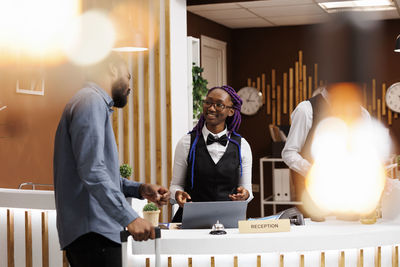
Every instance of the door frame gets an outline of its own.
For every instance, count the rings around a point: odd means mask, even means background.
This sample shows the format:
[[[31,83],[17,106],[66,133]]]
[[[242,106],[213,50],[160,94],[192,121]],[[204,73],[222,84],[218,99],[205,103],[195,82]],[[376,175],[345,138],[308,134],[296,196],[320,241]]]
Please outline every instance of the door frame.
[[[201,67],[203,67],[204,69],[203,62],[203,54],[202,52],[205,47],[208,47],[213,49],[220,50],[222,55],[222,84],[220,85],[226,85],[227,83],[227,66],[226,53],[226,49],[227,43],[204,35],[201,35],[200,39],[201,49]]]

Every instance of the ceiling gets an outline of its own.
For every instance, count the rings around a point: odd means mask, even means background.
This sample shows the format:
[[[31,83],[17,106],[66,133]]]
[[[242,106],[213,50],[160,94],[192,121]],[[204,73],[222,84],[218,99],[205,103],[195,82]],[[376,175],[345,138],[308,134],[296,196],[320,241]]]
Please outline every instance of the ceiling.
[[[327,0],[268,0],[250,1],[246,0],[242,1],[217,1],[212,1],[197,1],[188,1],[187,10],[193,13],[230,28],[243,28],[266,27],[282,26],[301,25],[322,23],[328,20],[331,15],[321,8],[318,4],[320,2],[327,2]],[[396,8],[396,10],[382,11],[368,11],[368,19],[382,20],[389,19],[400,19],[400,0],[394,0]]]

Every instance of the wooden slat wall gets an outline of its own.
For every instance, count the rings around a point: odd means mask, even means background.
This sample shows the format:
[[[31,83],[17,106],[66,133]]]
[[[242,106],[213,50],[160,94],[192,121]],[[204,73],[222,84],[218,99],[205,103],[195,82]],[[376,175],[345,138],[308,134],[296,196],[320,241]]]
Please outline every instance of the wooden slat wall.
[[[14,215],[13,211],[8,209],[7,212],[7,261],[8,267],[13,267],[15,266],[14,257]]]
[[[144,32],[149,41],[149,50],[144,52],[137,52],[129,57],[132,68],[131,72],[133,79],[132,86],[133,92],[132,101],[127,105],[133,105],[133,107],[126,106],[122,112],[122,119],[118,117],[118,112],[114,112],[113,125],[119,148],[123,149],[121,163],[132,163],[134,176],[132,178],[136,181],[159,184],[168,187],[172,176],[172,152],[171,83],[170,57],[169,0],[132,0],[133,5],[142,12],[136,12],[133,26]],[[162,212],[161,221],[167,221],[170,215],[166,208]],[[119,129],[123,129],[123,133],[118,133]],[[129,140],[134,140],[131,145]]]
[[[171,84],[170,51],[171,48],[170,45],[170,0],[165,0],[165,77],[166,81],[165,82],[166,90],[165,88],[166,106],[166,122],[167,146],[167,183],[169,186],[172,176],[172,130],[171,95]],[[171,209],[169,209],[168,213],[169,219],[171,216]]]
[[[46,212],[41,212],[41,227],[42,247],[42,263],[43,267],[49,267],[49,246],[48,227],[48,213]]]
[[[327,82],[319,79],[318,74],[318,64],[314,63],[313,68],[309,68],[309,73],[306,66],[303,53],[300,49],[298,53],[298,59],[294,62],[293,66],[289,67],[289,72],[284,72],[283,74],[277,73],[275,69],[271,69],[271,77],[263,77],[266,75],[262,73],[262,86],[267,88],[267,92],[263,92],[263,102],[266,106],[266,115],[270,120],[272,124],[282,125],[291,124],[290,115],[299,103],[311,97],[314,90],[321,86],[325,86]],[[370,82],[366,81],[362,86],[362,104],[374,118],[380,121],[385,122],[388,126],[392,125],[392,120],[398,118],[398,113],[394,113],[386,107],[385,99],[387,88],[387,83],[383,80],[380,84],[375,78],[371,78]],[[251,78],[247,78],[246,82],[247,86],[251,86],[255,87],[256,83]],[[275,96],[277,87],[282,89],[283,99]],[[282,84],[277,84],[276,81],[281,79],[275,79],[282,74]],[[288,112],[290,116],[281,116]],[[256,76],[257,84],[258,85],[259,76]],[[289,89],[288,96],[286,94]]]

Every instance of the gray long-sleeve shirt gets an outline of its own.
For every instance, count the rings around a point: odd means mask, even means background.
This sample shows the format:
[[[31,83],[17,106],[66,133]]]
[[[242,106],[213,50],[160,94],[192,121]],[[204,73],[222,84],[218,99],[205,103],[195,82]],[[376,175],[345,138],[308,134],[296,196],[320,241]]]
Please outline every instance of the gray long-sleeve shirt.
[[[69,102],[65,108],[58,126],[55,139],[54,156],[54,180],[57,215],[57,226],[61,248],[64,248],[80,236],[89,232],[96,232],[120,244],[119,232],[138,216],[128,203],[124,197],[135,197],[140,198],[139,189],[141,184],[119,177],[119,166],[118,153],[113,131],[111,118],[113,102],[110,96],[102,89],[94,83],[87,83]]]

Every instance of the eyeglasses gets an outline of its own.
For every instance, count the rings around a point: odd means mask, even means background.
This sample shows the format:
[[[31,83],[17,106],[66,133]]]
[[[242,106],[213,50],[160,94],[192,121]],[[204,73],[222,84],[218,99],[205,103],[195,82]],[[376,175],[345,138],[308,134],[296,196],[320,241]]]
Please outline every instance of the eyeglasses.
[[[226,108],[232,108],[232,106],[227,106],[221,103],[214,103],[208,100],[203,100],[203,106],[207,108],[211,108],[209,107],[214,106],[214,108],[218,111],[222,111]]]

